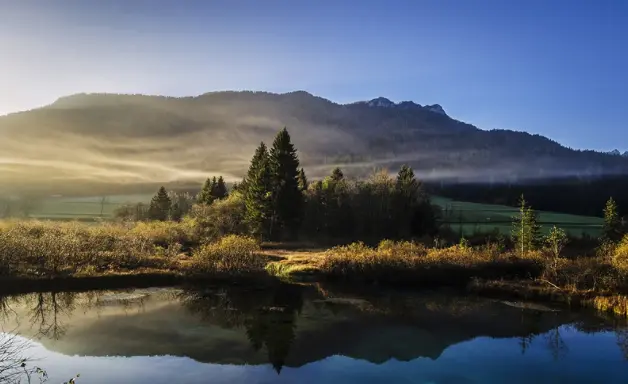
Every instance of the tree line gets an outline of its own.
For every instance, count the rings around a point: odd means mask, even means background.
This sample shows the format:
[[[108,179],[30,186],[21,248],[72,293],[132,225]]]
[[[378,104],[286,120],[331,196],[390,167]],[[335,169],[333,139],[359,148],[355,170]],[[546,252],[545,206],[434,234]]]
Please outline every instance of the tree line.
[[[590,216],[600,216],[600,209],[611,195],[615,198],[619,206],[624,208],[617,212],[623,216],[628,215],[628,178],[624,175],[613,175],[596,178],[569,177],[553,178],[515,183],[499,182],[491,183],[485,182],[479,183],[435,182],[427,183],[426,187],[432,194],[450,198],[461,201],[512,206],[517,206],[521,195],[525,196],[527,201],[537,209],[551,211]]]
[[[270,149],[262,141],[255,151],[246,174],[241,182],[235,183],[229,192],[223,177],[207,179],[195,198],[188,194],[169,192],[162,186],[147,206],[124,207],[116,216],[153,220],[179,220],[188,214],[206,217],[212,216],[212,222],[229,222],[229,226],[264,240],[276,241],[302,239],[322,241],[378,241],[385,238],[394,239],[408,239],[435,234],[437,214],[422,183],[416,178],[412,169],[404,164],[394,178],[384,170],[376,171],[366,180],[349,179],[345,177],[341,169],[337,168],[327,177],[310,183],[299,161],[297,151],[285,127],[276,135]]]

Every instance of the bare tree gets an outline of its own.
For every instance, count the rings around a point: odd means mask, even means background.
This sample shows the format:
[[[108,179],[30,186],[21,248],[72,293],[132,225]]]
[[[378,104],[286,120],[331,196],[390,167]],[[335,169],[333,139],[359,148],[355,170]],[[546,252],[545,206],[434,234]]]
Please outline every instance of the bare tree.
[[[20,339],[16,336],[9,333],[0,333],[0,383],[5,383],[18,384],[25,381],[29,383],[34,379],[38,378],[40,382],[46,381],[47,375],[45,371],[38,367],[29,365],[29,359],[25,357],[25,353],[29,346],[28,341]]]

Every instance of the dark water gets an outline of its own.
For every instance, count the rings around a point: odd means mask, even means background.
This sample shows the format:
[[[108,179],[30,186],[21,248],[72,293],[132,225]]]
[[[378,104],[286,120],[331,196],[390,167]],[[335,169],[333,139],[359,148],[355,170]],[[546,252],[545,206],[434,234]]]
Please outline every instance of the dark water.
[[[628,329],[620,321],[590,312],[548,311],[544,308],[524,309],[493,300],[464,297],[443,293],[380,292],[375,294],[318,286],[279,285],[273,288],[260,289],[224,287],[152,289],[71,293],[40,293],[0,298],[0,308],[3,331],[21,335],[30,347],[23,353],[36,360],[32,362],[48,371],[51,383],[59,383],[80,372],[80,383],[451,383],[628,383]]]

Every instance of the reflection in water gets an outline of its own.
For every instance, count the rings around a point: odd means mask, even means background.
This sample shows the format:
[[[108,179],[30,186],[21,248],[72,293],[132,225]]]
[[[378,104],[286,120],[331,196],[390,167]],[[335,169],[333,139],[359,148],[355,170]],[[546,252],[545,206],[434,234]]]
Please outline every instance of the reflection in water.
[[[465,360],[450,360],[453,346],[474,345],[464,359],[478,359],[475,364],[482,365],[480,351],[498,347],[503,339],[511,349],[529,364],[538,364],[544,353],[555,364],[571,361],[587,351],[582,346],[566,341],[565,335],[614,333],[619,349],[628,362],[628,332],[625,325],[593,313],[552,312],[515,308],[496,301],[437,293],[387,292],[366,293],[345,288],[326,288],[285,284],[257,289],[230,286],[108,291],[38,293],[0,298],[0,320],[6,329],[40,341],[46,349],[71,356],[185,356],[199,362],[247,368],[267,364],[273,368],[276,379],[296,373],[285,373],[286,367],[309,371],[311,365],[335,360],[340,356],[376,364],[383,371],[399,362],[447,361],[454,365]],[[422,372],[425,378],[440,383],[449,379],[458,382],[468,381],[472,372],[428,371]],[[82,371],[80,359],[74,368],[85,376],[91,373]],[[617,346],[613,349],[605,354],[619,353]],[[396,375],[398,371],[392,369],[387,375]]]
[[[296,324],[296,318],[301,310],[303,305],[302,287],[295,285],[282,285],[279,290],[244,292],[233,289],[221,289],[217,291],[199,290],[190,289],[182,291],[179,296],[185,308],[201,317],[204,321],[230,328],[244,328],[252,347],[256,351],[266,348],[268,360],[279,374],[295,338]]]

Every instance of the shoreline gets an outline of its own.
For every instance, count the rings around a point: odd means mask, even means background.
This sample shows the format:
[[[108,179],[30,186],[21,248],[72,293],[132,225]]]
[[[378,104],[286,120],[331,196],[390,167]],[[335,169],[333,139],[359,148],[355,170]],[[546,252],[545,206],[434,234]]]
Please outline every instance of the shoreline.
[[[36,292],[48,292],[143,288],[156,287],[167,287],[188,284],[272,285],[280,282],[298,284],[332,283],[360,287],[385,286],[393,289],[426,290],[455,288],[458,293],[503,300],[520,300],[525,302],[552,303],[575,309],[594,309],[605,313],[628,318],[628,295],[609,292],[597,292],[590,290],[572,291],[546,284],[542,281],[529,279],[497,280],[482,280],[476,279],[458,284],[399,284],[380,282],[341,281],[322,274],[313,272],[302,274],[277,275],[270,272],[244,274],[239,276],[230,276],[222,274],[206,275],[185,273],[180,270],[143,270],[127,272],[118,272],[87,276],[69,276],[49,278],[25,277],[0,277],[0,295],[12,295]]]

